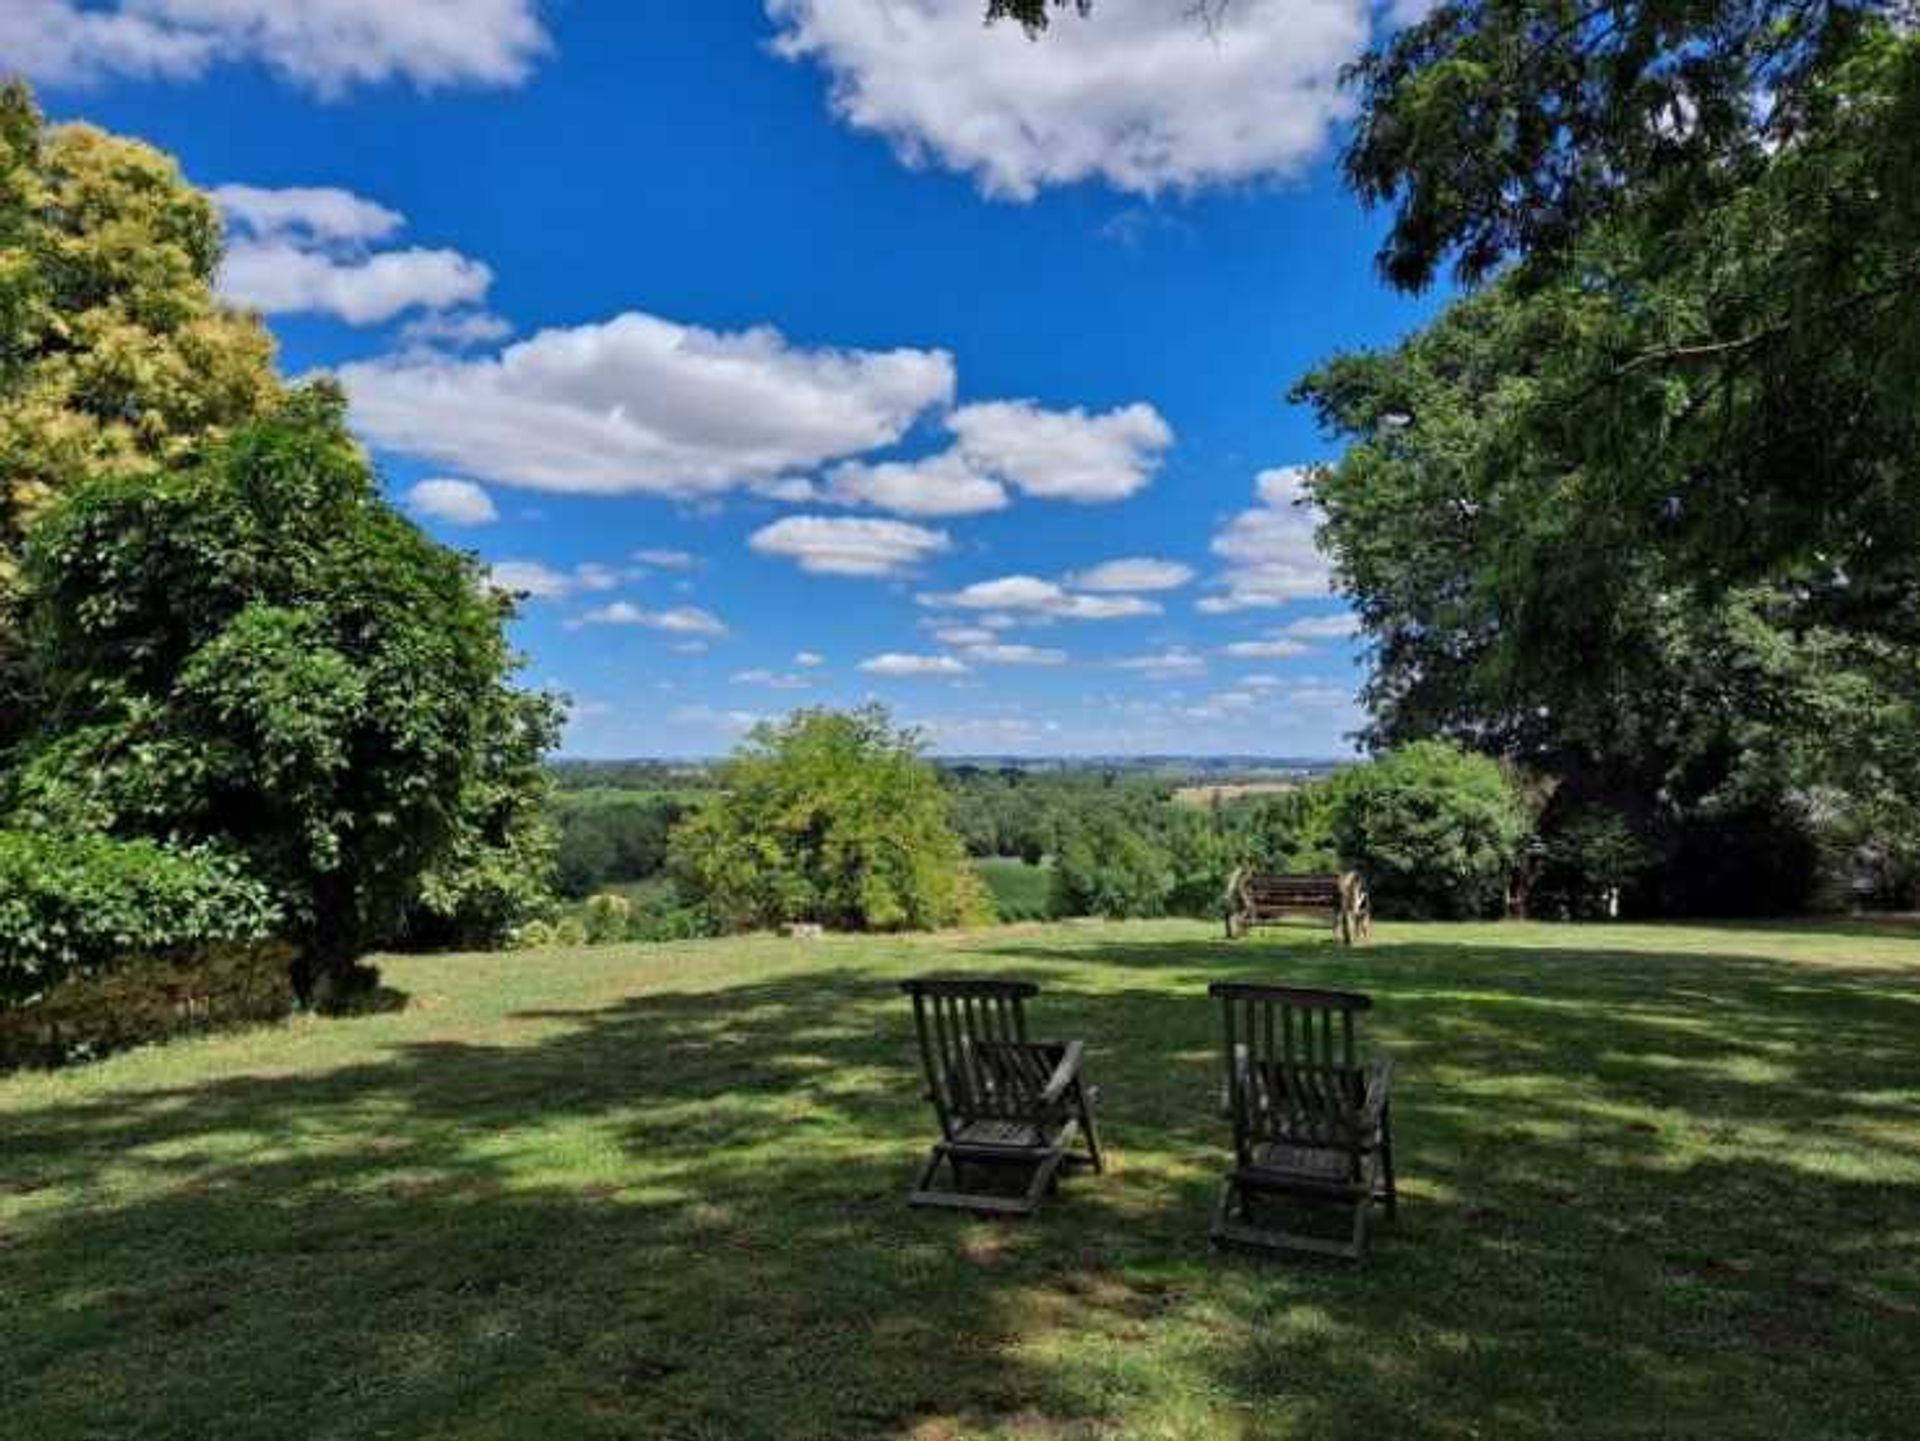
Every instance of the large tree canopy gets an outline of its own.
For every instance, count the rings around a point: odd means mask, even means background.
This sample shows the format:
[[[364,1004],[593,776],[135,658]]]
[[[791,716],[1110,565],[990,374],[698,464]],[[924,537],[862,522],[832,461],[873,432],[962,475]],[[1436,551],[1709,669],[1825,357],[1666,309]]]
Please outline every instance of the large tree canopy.
[[[36,526],[28,546],[26,636],[35,728],[21,747],[11,798],[23,823],[58,832],[87,831],[223,847],[273,886],[313,967],[326,974],[366,947],[392,939],[422,904],[448,912],[504,888],[539,886],[544,839],[538,760],[554,736],[553,705],[507,685],[517,663],[502,634],[512,601],[487,585],[474,559],[433,543],[381,498],[369,467],[344,428],[339,394],[322,386],[298,393],[269,418],[243,427],[188,466],[99,477],[80,486]]]

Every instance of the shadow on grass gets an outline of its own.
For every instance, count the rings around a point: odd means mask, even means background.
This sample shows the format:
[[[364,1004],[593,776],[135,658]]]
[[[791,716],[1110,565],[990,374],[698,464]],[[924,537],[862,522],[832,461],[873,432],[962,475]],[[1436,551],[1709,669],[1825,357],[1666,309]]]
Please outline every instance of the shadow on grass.
[[[1087,1038],[1118,1166],[1107,1178],[1075,1177],[1034,1224],[997,1224],[905,1209],[903,1192],[933,1123],[918,1097],[911,1028],[882,963],[519,1018],[563,1028],[524,1045],[416,1044],[326,1074],[234,1079],[11,1113],[1,1185],[24,1204],[0,1246],[0,1324],[13,1422],[37,1437],[1179,1435],[1904,1434],[1914,1396],[1911,1341],[1920,1330],[1920,971],[1796,965],[1767,957],[1385,943],[1357,952],[1292,939],[1237,945],[1087,935],[1084,950],[1049,934],[974,938],[936,962],[1039,979],[1038,1030]],[[1396,1055],[1404,1217],[1363,1269],[1214,1257],[1204,1227],[1226,1155],[1204,981],[1226,975],[1271,975],[1373,991],[1372,1042]]]

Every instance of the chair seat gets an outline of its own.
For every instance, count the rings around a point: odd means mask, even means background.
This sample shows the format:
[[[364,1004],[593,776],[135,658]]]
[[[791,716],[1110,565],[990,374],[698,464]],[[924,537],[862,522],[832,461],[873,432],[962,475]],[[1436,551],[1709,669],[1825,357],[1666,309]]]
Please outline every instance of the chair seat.
[[[1321,1181],[1345,1183],[1351,1174],[1352,1157],[1347,1152],[1317,1147],[1270,1143],[1253,1147],[1251,1165],[1239,1169],[1263,1179]]]
[[[955,1145],[1013,1149],[1041,1149],[1053,1144],[1059,1127],[1044,1127],[1031,1122],[997,1119],[984,1119],[967,1122],[957,1127],[951,1139]]]

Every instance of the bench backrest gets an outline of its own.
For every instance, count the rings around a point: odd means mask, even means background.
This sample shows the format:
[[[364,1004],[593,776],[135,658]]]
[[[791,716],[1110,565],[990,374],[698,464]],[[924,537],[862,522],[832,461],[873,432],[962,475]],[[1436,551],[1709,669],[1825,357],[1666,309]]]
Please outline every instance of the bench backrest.
[[[1272,1140],[1316,1138],[1329,1145],[1346,1145],[1358,1139],[1366,1082],[1355,1017],[1372,1006],[1371,997],[1358,993],[1242,982],[1215,982],[1208,991],[1221,1005],[1223,1062],[1237,1148],[1244,1164],[1254,1144]]]
[[[1291,875],[1249,874],[1243,882],[1247,897],[1257,904],[1336,906],[1341,899],[1341,878],[1336,875]]]

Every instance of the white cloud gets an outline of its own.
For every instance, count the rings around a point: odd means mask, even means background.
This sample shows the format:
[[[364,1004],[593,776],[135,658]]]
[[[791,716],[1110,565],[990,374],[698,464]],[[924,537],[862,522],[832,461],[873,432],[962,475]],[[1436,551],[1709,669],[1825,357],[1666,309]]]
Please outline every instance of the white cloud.
[[[905,522],[879,519],[800,516],[778,520],[754,533],[748,544],[756,552],[792,558],[808,573],[864,577],[881,577],[901,574],[951,546],[946,533]]]
[[[1064,20],[1035,42],[1014,25],[981,26],[981,5],[958,0],[765,0],[778,29],[777,54],[816,61],[831,75],[831,109],[846,125],[884,136],[908,165],[936,164],[971,175],[989,196],[1025,201],[1044,187],[1097,178],[1122,191],[1149,194],[1300,172],[1324,150],[1332,126],[1353,108],[1338,84],[1339,72],[1368,42],[1370,6],[1365,0],[1232,0],[1209,26],[1182,0],[1102,0],[1086,24]]]
[[[811,684],[809,678],[797,674],[775,672],[766,668],[754,668],[737,672],[730,678],[735,684],[756,685],[778,690],[796,690],[808,688]]]
[[[1168,677],[1197,674],[1207,669],[1207,661],[1200,655],[1183,647],[1173,647],[1161,652],[1125,658],[1114,663],[1120,668],[1135,671],[1154,677]]]
[[[387,238],[405,225],[403,214],[342,189],[326,187],[266,188],[242,184],[215,185],[210,193],[233,229],[260,237],[290,237],[306,243],[339,241],[365,244]]]
[[[619,579],[609,568],[593,563],[582,564],[569,571],[559,570],[541,561],[527,560],[504,560],[490,565],[490,581],[497,588],[539,599],[562,599],[581,591],[601,591],[613,588]]]
[[[1064,664],[1068,659],[1067,653],[1062,650],[1022,644],[996,643],[979,643],[966,646],[964,653],[967,659],[984,664],[1026,666],[1054,666]]]
[[[631,311],[602,323],[540,332],[493,356],[470,359],[414,352],[340,367],[359,429],[380,447],[429,459],[492,482],[567,493],[705,496],[894,443],[924,409],[950,401],[955,381],[952,357],[940,350],[867,351],[796,347],[771,327],[720,333]]]
[[[1265,639],[1237,642],[1222,647],[1222,654],[1239,659],[1281,659],[1300,656],[1309,653],[1310,647],[1299,641],[1288,637],[1273,637]]]
[[[420,347],[441,347],[458,350],[493,344],[506,339],[513,333],[513,326],[503,318],[483,309],[475,309],[428,314],[409,321],[400,329],[400,338],[404,344]]]
[[[991,644],[996,641],[996,631],[983,626],[957,625],[935,622],[928,627],[936,640],[945,645],[956,647]]]
[[[678,571],[692,570],[699,565],[698,556],[683,550],[655,548],[645,548],[632,551],[632,559],[640,565],[651,568]]]
[[[99,5],[73,0],[8,0],[0,9],[0,51],[10,67],[46,84],[88,84],[116,75],[175,80],[196,78],[218,63],[259,63],[285,79],[327,97],[356,86],[403,79],[423,89],[464,85],[511,86],[523,83],[550,46],[536,0],[438,0],[431,4],[373,0],[115,0]]]
[[[308,313],[331,314],[355,326],[378,324],[416,306],[436,309],[476,302],[484,297],[493,278],[488,266],[447,249],[415,249],[381,252],[362,259],[342,259],[277,241],[233,244],[223,259],[219,275],[219,291],[227,300],[271,314]]]
[[[888,652],[859,661],[859,668],[862,672],[891,677],[936,676],[955,676],[969,674],[969,667],[955,657]]]
[[[1350,691],[1330,685],[1309,685],[1297,687],[1284,693],[1283,700],[1294,707],[1309,709],[1338,709],[1350,707],[1353,703],[1353,696]]]
[[[225,299],[272,314],[315,313],[332,315],[354,325],[378,324],[410,309],[444,310],[480,303],[492,284],[489,267],[452,250],[416,248],[367,252],[365,246],[388,238],[405,223],[400,213],[341,189],[313,187],[273,189],[237,184],[217,187],[213,193],[227,220],[230,240],[219,271],[218,286]]]
[[[1286,634],[1304,639],[1345,639],[1358,634],[1360,627],[1359,617],[1349,611],[1329,615],[1297,619],[1285,627]]]
[[[947,516],[977,514],[1003,509],[1010,503],[1004,486],[978,469],[956,450],[915,460],[878,463],[846,462],[835,468],[830,477],[830,497],[845,504],[866,505],[910,516]]]
[[[816,652],[808,650],[803,650],[796,653],[793,659],[793,664],[806,668],[816,668],[822,666],[826,663],[826,657]]]
[[[1174,589],[1189,583],[1195,574],[1192,568],[1181,563],[1146,557],[1131,557],[1108,561],[1068,577],[1068,583],[1079,589],[1097,592],[1148,592]]]
[[[1174,438],[1171,428],[1152,406],[1139,402],[1101,414],[1088,414],[1085,410],[1049,411],[1029,401],[994,401],[965,406],[951,413],[946,422],[956,436],[958,453],[975,468],[1007,481],[1033,497],[1093,503],[1123,500],[1148,484]]]
[[[1028,617],[1099,620],[1158,614],[1162,608],[1155,602],[1132,595],[1090,595],[1071,592],[1057,583],[1032,576],[1016,575],[971,584],[955,592],[920,596],[921,604],[951,608],[1012,613]]]
[[[434,478],[421,481],[409,489],[406,495],[407,503],[416,511],[452,525],[477,526],[491,523],[498,519],[498,513],[488,493],[481,487],[469,481],[452,478]]]
[[[1330,595],[1333,584],[1329,564],[1314,541],[1320,513],[1306,496],[1303,468],[1288,467],[1265,470],[1255,480],[1259,506],[1237,513],[1216,532],[1210,549],[1226,563],[1218,583],[1226,593],[1202,599],[1196,608],[1210,614],[1279,606],[1294,600]]]
[[[598,625],[638,626],[675,634],[718,637],[727,634],[728,628],[719,618],[706,611],[692,607],[678,607],[656,612],[647,610],[625,601],[617,601],[588,612],[578,618],[577,625]]]

